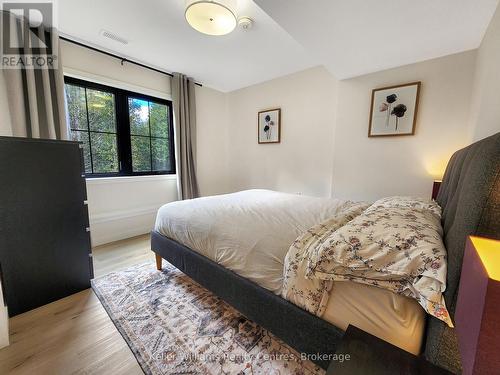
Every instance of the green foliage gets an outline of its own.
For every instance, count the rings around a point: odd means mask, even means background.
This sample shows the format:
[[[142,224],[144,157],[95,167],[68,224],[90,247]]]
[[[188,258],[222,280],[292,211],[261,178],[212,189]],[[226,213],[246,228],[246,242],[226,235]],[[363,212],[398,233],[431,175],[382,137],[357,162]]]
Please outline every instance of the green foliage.
[[[168,133],[169,131],[169,120],[168,107],[165,105],[135,98],[129,98],[129,115],[131,131],[132,161],[132,167],[134,172],[170,170]],[[151,135],[151,144],[149,137]]]
[[[114,173],[119,171],[115,98],[113,93],[86,88],[71,84],[65,84],[68,112],[72,139],[83,143],[86,173]],[[135,98],[128,98],[131,137],[132,167],[134,172],[145,172],[153,170],[170,170],[169,145],[169,106]]]
[[[91,145],[92,151],[93,173],[105,173],[118,172],[118,165],[117,140],[115,134],[99,133],[91,132]]]
[[[170,170],[170,159],[168,149],[169,145],[168,143],[168,139],[156,138],[152,138],[152,158],[153,170],[157,171],[166,170]]]
[[[71,85],[66,84],[66,95],[68,107],[68,112],[70,125],[71,129],[87,130],[87,120],[85,100],[85,88],[77,86]]]
[[[88,111],[90,130],[92,131],[109,132],[116,133],[115,104],[114,94],[95,90],[87,89],[87,99]]]
[[[134,172],[138,172],[151,171],[151,158],[149,137],[137,136],[131,136],[132,156],[132,167]]]
[[[157,137],[168,138],[169,120],[168,107],[164,105],[155,103],[150,103],[150,114],[151,136]]]
[[[129,108],[130,130],[132,135],[140,135],[149,136],[149,116],[148,101],[143,100],[135,98],[128,98]]]

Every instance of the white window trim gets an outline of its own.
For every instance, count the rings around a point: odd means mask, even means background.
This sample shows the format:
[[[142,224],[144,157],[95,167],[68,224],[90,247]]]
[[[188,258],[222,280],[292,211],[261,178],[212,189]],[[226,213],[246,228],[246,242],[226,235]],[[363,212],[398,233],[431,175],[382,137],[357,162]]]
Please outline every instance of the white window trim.
[[[67,67],[63,67],[63,72],[65,76],[67,76],[108,86],[150,96],[172,101],[171,95],[166,93],[140,86],[109,78],[99,75]],[[88,185],[111,184],[140,182],[169,180],[177,180],[177,174],[164,174],[162,175],[127,176],[97,177],[92,177],[86,178],[86,182]],[[175,126],[174,128],[174,139],[175,137]],[[175,149],[176,156],[177,159],[177,154]]]
[[[113,184],[129,183],[138,182],[160,181],[171,180],[177,180],[177,174],[165,174],[163,175],[155,175],[133,176],[121,176],[86,178],[87,185]]]

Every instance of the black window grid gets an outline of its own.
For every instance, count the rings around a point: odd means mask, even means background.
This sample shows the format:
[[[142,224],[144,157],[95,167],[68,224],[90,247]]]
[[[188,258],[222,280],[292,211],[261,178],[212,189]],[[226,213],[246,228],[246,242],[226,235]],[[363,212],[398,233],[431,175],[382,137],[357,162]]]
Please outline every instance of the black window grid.
[[[69,128],[73,132],[86,132],[88,137],[88,141],[89,149],[90,160],[91,174],[94,174],[94,166],[92,148],[92,140],[91,133],[109,134],[117,136],[117,132],[97,131],[90,129],[90,119],[88,105],[87,87],[81,87],[84,89],[85,103],[85,110],[87,129],[85,130],[81,129]],[[113,96],[113,106],[116,107],[115,102],[115,97],[113,93],[109,93]],[[116,130],[117,127],[116,120],[116,115],[113,121],[115,121],[114,125]],[[113,171],[108,173],[114,173]],[[118,164],[118,169],[120,168]],[[118,159],[118,154],[117,157]]]
[[[66,76],[65,83],[81,87],[85,89],[85,100],[87,124],[87,130],[71,128],[71,131],[87,132],[89,142],[90,163],[93,172],[85,176],[90,177],[128,176],[141,175],[175,174],[175,159],[173,133],[173,118],[172,105],[171,101],[153,97],[139,93],[132,92]],[[90,129],[90,124],[87,93],[87,88],[114,94],[115,106],[115,127],[118,132],[96,131]],[[115,173],[94,173],[94,168],[93,155],[91,141],[91,133],[111,134],[116,136],[118,155],[118,167],[119,171]],[[130,129],[130,124],[128,98],[144,100],[148,102],[148,135],[131,134]],[[132,163],[131,136],[149,138],[150,162],[150,171],[133,171]],[[167,114],[168,128],[166,137],[152,135],[151,130],[151,104],[153,103],[167,106]],[[170,164],[170,170],[153,170],[153,147],[152,143],[154,139],[160,139],[167,140],[168,144],[168,152],[167,159]]]
[[[170,137],[166,136],[168,137],[153,136],[151,130],[151,104],[154,102],[148,101],[147,100],[148,106],[148,135],[140,134],[135,134],[131,133],[131,137],[138,137],[149,138],[150,163],[150,171],[155,171],[153,167],[153,149],[152,140],[155,139],[163,139],[168,141]],[[130,97],[127,99],[138,99],[140,98]],[[168,118],[168,113],[167,115],[167,120]],[[130,112],[130,107],[129,110]]]

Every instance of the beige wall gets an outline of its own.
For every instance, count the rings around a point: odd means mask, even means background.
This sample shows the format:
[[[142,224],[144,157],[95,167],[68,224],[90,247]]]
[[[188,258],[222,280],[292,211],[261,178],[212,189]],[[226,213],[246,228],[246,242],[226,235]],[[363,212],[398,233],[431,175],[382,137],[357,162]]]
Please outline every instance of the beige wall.
[[[228,127],[228,188],[233,191],[251,188],[266,188],[288,192],[366,200],[373,200],[386,195],[404,194],[429,197],[433,179],[441,177],[449,157],[456,150],[469,143],[468,118],[476,53],[472,51],[339,82],[322,67],[315,68],[236,91],[227,94],[229,120]],[[421,80],[422,85],[416,135],[405,137],[367,138],[371,92],[374,88]],[[282,107],[282,144],[258,145],[256,138],[256,116],[260,109]]]
[[[196,87],[197,141],[197,176],[201,195],[205,196],[218,194],[228,192],[230,188],[228,184],[230,176],[228,169],[229,160],[228,153],[228,145],[229,141],[228,132],[228,118],[227,95],[219,91],[204,87]]]
[[[210,195],[251,188],[264,188],[303,194],[372,200],[385,195],[398,194],[429,195],[433,178],[440,177],[451,153],[471,141],[498,131],[499,109],[496,92],[500,84],[497,72],[500,62],[499,41],[500,17],[498,11],[477,54],[477,70],[475,75],[476,52],[468,52],[339,82],[321,66],[225,94],[205,87],[197,87],[198,153],[198,178],[202,195]],[[90,218],[94,245],[146,232],[150,229],[157,209],[161,204],[176,199],[176,181],[172,177],[136,178],[119,183],[111,180],[88,181]],[[64,68],[66,74],[170,99],[170,81],[168,77],[128,64],[122,66],[118,60],[62,42]],[[407,137],[368,139],[367,134],[371,89],[416,80],[422,80],[420,108],[415,136]],[[274,107],[282,107],[282,142],[278,145],[258,145],[257,140],[257,111]],[[0,108],[5,107],[4,95],[0,91]]]
[[[324,68],[318,67],[229,93],[228,97],[229,119],[228,127],[229,177],[229,188],[234,191],[251,188],[265,188],[288,192],[320,196],[330,195],[331,185],[331,172],[333,164],[333,138],[335,106],[337,82]],[[282,111],[281,144],[257,144],[257,114],[259,110],[280,107]]]
[[[157,210],[161,205],[177,199],[177,185],[176,176],[146,176],[138,177],[87,179],[87,185],[92,242],[93,246],[149,232],[153,225]],[[165,75],[126,63],[122,66],[120,60],[62,41],[62,55],[65,74],[100,83],[171,100],[170,78]],[[224,108],[225,99],[224,95],[214,90],[197,87],[198,126],[199,138],[205,140],[199,147],[199,174],[201,191],[207,194],[217,193],[216,186],[221,179],[211,173],[212,169],[218,170],[219,160],[211,154],[211,148],[215,147],[219,153],[217,155],[227,160],[222,147],[227,137],[214,137],[219,115],[219,108]]]
[[[474,88],[472,98],[471,119],[471,136],[473,140],[478,140],[500,131],[500,6],[496,12],[488,28],[478,52]]]
[[[371,200],[390,195],[406,194],[426,197],[430,196],[433,179],[442,177],[447,161],[453,152],[469,143],[468,120],[476,52],[471,51],[372,74],[340,82],[337,115],[332,195],[336,197]],[[367,138],[371,92],[373,88],[389,86],[414,81],[422,81],[415,136]]]
[[[76,45],[65,41],[61,41],[62,57],[63,61],[64,73],[98,81],[108,85],[136,91],[140,88],[142,93],[170,98],[171,92],[170,81],[170,77],[132,64],[127,64],[121,65],[120,60],[108,56]]]
[[[149,232],[153,225],[157,209],[163,204],[177,199],[177,185],[175,177],[169,176],[87,179],[87,186],[89,210],[92,244],[97,245]],[[121,65],[120,61],[102,54],[62,41],[61,43],[64,73],[75,77],[168,99],[171,98],[170,77],[129,64]]]
[[[157,210],[161,205],[177,199],[177,185],[176,176],[146,176],[140,177],[87,179],[87,186],[92,242],[94,246],[113,241],[149,232],[153,225]],[[225,94],[205,87],[196,87],[198,128],[198,169],[198,175],[201,193],[205,195],[209,195],[227,191],[227,108],[227,98]],[[119,60],[75,45],[61,40],[64,73],[71,76],[171,100],[170,77],[126,63],[122,66]],[[8,106],[3,75],[0,73],[0,135],[11,135],[9,123]]]

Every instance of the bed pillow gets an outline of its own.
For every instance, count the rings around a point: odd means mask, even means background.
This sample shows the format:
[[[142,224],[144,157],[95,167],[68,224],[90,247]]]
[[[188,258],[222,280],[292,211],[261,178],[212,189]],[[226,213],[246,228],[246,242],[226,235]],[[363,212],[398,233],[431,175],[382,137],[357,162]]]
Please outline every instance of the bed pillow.
[[[410,198],[393,197],[392,200],[387,198],[376,202],[361,214],[334,232],[311,256],[307,268],[306,277],[324,280],[351,281],[380,287],[416,299],[423,308],[431,315],[446,322],[449,326],[453,326],[442,294],[446,287],[446,274],[447,270],[446,251],[442,241],[442,230],[439,213],[435,206],[424,204],[418,199],[412,202]]]
[[[441,207],[434,200],[430,200],[422,198],[405,196],[392,196],[377,200],[369,209],[375,209],[380,207],[393,208],[399,207],[404,208],[424,209],[429,210],[439,216],[441,215]]]

